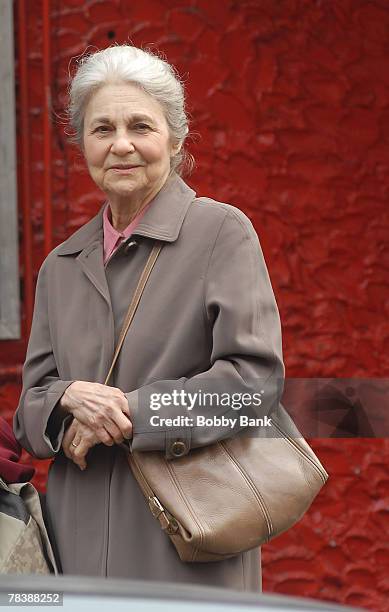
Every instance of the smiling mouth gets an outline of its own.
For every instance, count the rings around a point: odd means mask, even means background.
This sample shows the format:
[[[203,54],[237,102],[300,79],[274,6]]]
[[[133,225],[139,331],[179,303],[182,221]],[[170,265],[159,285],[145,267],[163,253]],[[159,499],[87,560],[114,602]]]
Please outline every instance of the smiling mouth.
[[[109,169],[118,170],[129,170],[134,169],[139,167],[139,165],[133,165],[129,166],[113,166]]]

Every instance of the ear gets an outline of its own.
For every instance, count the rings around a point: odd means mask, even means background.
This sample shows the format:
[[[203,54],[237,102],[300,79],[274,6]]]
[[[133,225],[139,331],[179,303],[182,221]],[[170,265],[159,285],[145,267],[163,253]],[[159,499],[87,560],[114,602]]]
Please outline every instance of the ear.
[[[183,142],[176,142],[178,143],[173,143],[171,146],[171,157],[173,157],[179,153],[182,147]]]

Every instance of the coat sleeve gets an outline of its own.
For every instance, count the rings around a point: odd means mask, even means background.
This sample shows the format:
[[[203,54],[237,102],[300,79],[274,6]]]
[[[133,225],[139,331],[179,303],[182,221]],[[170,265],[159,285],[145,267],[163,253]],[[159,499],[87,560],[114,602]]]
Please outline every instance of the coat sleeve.
[[[131,451],[164,450],[168,459],[178,455],[173,452],[175,441],[184,442],[180,446],[181,453],[186,454],[191,448],[203,446],[237,434],[244,426],[240,424],[240,416],[256,414],[263,417],[279,405],[284,383],[284,367],[282,357],[281,325],[277,306],[258,237],[249,219],[238,209],[229,207],[211,252],[204,284],[204,309],[208,327],[212,336],[212,351],[209,369],[194,376],[173,381],[157,381],[126,394],[133,424],[133,437],[130,446]],[[163,400],[163,394],[171,394],[175,391],[181,401],[183,396],[181,392],[198,394],[199,399],[190,411],[181,405],[161,405],[157,412],[150,408],[150,400],[157,397]],[[221,397],[246,397],[246,405],[237,410],[233,408],[233,401],[218,407],[203,404],[204,393],[216,393]],[[151,427],[151,416],[156,415],[161,418],[171,418],[180,414],[188,416],[192,420],[170,427]],[[209,426],[200,426],[198,417],[222,417],[239,419],[234,429],[216,420]],[[259,393],[262,400],[260,408],[253,408],[253,396]]]
[[[15,436],[20,443],[29,453],[38,458],[45,459],[54,456],[60,449],[66,425],[73,417],[61,410],[58,403],[66,389],[73,381],[64,381],[59,378],[51,341],[48,314],[47,269],[48,260],[46,259],[41,268],[38,275],[35,297],[35,303],[31,331],[22,376],[23,386],[18,406],[14,418],[13,424]]]

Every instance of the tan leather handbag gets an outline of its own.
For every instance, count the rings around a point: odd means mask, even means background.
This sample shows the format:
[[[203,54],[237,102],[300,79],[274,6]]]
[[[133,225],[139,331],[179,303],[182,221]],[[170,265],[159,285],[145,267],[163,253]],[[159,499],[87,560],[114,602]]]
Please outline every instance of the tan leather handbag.
[[[145,497],[151,512],[173,543],[182,561],[201,562],[222,560],[263,544],[294,525],[306,511],[328,478],[327,473],[310,447],[295,427],[281,405],[272,417],[272,426],[266,428],[266,436],[254,437],[246,433],[201,448],[193,449],[184,457],[167,460],[163,451],[129,452],[128,459],[130,467]],[[142,292],[163,244],[156,242],[141,276],[123,325],[111,367],[104,383],[108,383],[125,336],[140,301]]]

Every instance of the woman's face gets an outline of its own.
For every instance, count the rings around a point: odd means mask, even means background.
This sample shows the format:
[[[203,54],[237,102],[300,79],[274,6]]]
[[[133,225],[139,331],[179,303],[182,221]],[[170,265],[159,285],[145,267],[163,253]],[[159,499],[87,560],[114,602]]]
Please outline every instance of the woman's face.
[[[109,200],[118,203],[132,201],[137,204],[150,200],[158,193],[169,175],[171,156],[178,152],[179,147],[171,144],[167,123],[161,106],[156,100],[133,84],[122,83],[104,85],[93,94],[86,107],[84,118],[83,149],[89,171],[94,181],[107,195]]]

